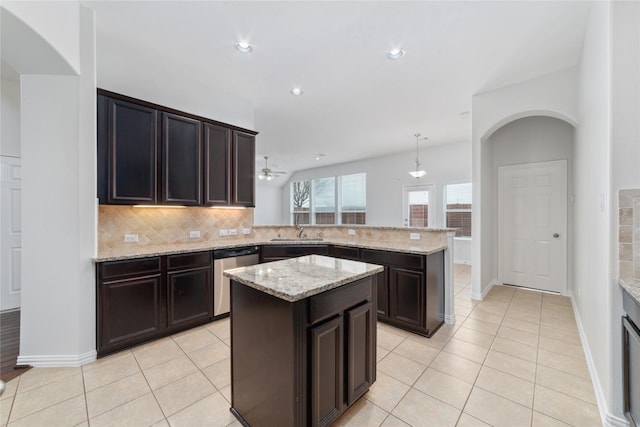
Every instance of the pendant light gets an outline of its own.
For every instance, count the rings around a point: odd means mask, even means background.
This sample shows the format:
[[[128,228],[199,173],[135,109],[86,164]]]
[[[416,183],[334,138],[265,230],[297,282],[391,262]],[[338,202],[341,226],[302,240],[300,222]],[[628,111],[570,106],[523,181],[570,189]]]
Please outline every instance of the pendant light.
[[[417,179],[418,179],[426,175],[426,171],[420,169],[419,153],[418,148],[418,142],[421,135],[420,133],[416,133],[414,136],[416,137],[416,149],[415,170],[407,172],[411,175],[411,176]],[[428,138],[424,137],[425,141]]]

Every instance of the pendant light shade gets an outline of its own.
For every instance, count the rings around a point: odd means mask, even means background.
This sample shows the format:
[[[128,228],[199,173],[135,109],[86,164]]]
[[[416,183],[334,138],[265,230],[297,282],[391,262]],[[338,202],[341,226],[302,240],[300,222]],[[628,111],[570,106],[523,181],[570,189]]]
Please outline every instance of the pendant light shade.
[[[426,171],[422,170],[420,167],[419,154],[418,145],[419,139],[421,135],[420,133],[416,133],[414,136],[416,137],[416,153],[415,166],[415,170],[407,172],[412,176],[412,177],[418,179],[426,175]],[[424,137],[425,141],[428,138]]]

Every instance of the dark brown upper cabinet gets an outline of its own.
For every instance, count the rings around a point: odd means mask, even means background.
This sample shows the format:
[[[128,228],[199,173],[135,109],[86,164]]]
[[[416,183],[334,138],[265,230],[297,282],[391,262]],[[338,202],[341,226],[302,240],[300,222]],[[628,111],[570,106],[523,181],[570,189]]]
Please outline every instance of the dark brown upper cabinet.
[[[101,204],[150,204],[195,206],[200,205],[212,206],[217,205],[255,207],[255,132],[111,92],[98,89],[98,196]]]
[[[203,201],[205,205],[231,205],[231,191],[232,181],[231,177],[232,163],[232,144],[231,139],[232,131],[225,127],[204,123],[204,199]]]
[[[157,110],[126,101],[98,95],[98,196],[101,204],[155,204],[157,200],[157,168],[158,154],[157,149],[158,117]]]
[[[190,205],[200,205],[202,194],[201,188],[202,176],[202,125],[200,121],[169,113],[162,113],[162,193],[160,203],[165,204]]]
[[[232,205],[239,206],[254,207],[255,193],[255,136],[250,134],[238,131],[233,131],[233,163],[232,184],[233,192]]]

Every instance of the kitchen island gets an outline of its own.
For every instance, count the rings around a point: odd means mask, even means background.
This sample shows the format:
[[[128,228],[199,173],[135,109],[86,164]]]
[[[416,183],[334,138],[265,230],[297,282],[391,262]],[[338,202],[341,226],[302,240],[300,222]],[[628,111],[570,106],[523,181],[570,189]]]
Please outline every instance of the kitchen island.
[[[243,425],[314,426],[329,425],[368,390],[376,378],[376,275],[383,271],[383,266],[316,255],[295,258],[224,271],[231,280],[231,371],[232,412]]]

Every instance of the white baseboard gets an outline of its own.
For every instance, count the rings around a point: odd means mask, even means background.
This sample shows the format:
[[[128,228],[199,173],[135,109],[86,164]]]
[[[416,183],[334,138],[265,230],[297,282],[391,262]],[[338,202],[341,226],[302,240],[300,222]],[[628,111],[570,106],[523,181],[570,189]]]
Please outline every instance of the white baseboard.
[[[586,337],[575,301],[574,296],[570,294],[573,310],[583,349],[590,374],[598,408],[603,426],[608,427],[629,427],[630,425],[626,419],[618,417],[610,413],[608,407],[601,384],[599,380],[593,359]]]
[[[496,279],[492,279],[482,292],[478,294],[479,293],[473,292],[471,294],[471,298],[475,300],[483,300],[487,296],[490,291],[492,287],[498,283]]]
[[[444,323],[449,324],[455,324],[456,321],[455,314],[450,314],[448,315],[444,315]]]
[[[469,260],[454,260],[454,264],[460,264],[467,265],[471,265],[471,261]]]
[[[52,355],[24,356],[20,355],[17,359],[17,365],[30,365],[34,367],[77,367],[95,361],[97,357],[97,350],[93,350],[79,355]]]

